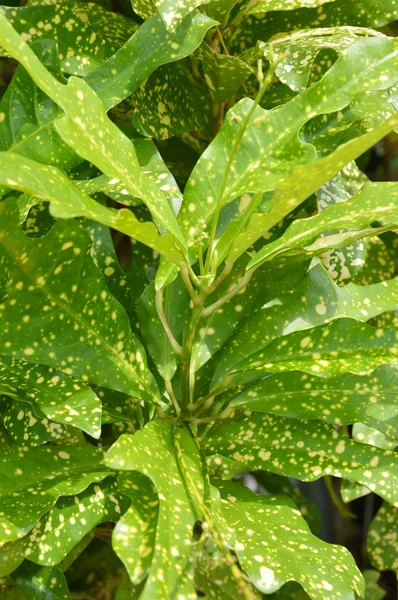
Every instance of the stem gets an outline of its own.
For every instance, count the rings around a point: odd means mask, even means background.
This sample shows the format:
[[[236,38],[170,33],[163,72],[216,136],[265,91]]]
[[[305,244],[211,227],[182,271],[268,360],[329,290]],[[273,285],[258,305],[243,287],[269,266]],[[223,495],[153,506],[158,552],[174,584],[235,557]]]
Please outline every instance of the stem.
[[[333,504],[337,510],[343,517],[355,519],[357,518],[355,514],[350,511],[345,505],[337,494],[334,488],[332,478],[328,475],[324,475],[323,479],[330,498]]]
[[[181,409],[175,396],[171,381],[169,379],[165,379],[165,387],[168,394],[172,402],[177,415],[178,417],[181,412]]]
[[[182,351],[182,347],[178,343],[175,338],[172,332],[163,309],[163,289],[161,289],[156,291],[156,306],[159,317],[161,321],[166,334],[170,342],[171,347],[177,355],[177,356],[181,356]]]
[[[249,282],[255,270],[251,270],[246,272],[239,283],[234,286],[228,293],[217,301],[212,304],[204,309],[202,315],[204,318],[209,316],[217,310],[224,304],[228,301],[243,289]]]
[[[199,399],[196,403],[191,405],[189,408],[193,411],[195,410],[207,402],[207,401],[212,400],[218,395],[223,392],[228,385],[232,378],[232,376],[229,376],[225,379],[207,395]]]
[[[196,306],[198,302],[198,295],[194,289],[193,287],[190,279],[188,270],[186,266],[180,268],[180,270],[181,276],[185,285],[194,304]]]
[[[218,25],[216,27],[217,33],[221,43],[223,49],[225,54],[228,55],[229,55],[228,49],[226,47],[224,39],[220,29]]]
[[[185,341],[182,349],[181,358],[181,381],[182,403],[182,408],[185,408],[192,403],[191,398],[192,389],[191,382],[191,359],[193,344],[197,328],[203,312],[204,296],[198,296],[200,303],[194,306]]]
[[[212,226],[209,238],[208,249],[205,266],[205,272],[208,273],[211,265],[211,260],[214,248],[213,247],[220,213],[229,175],[238,150],[246,130],[256,109],[264,94],[272,83],[273,76],[276,68],[276,64],[271,64],[266,77],[262,79],[260,88],[249,111],[245,117],[239,130],[235,138],[227,164],[223,176],[217,198],[215,211],[213,219]]]

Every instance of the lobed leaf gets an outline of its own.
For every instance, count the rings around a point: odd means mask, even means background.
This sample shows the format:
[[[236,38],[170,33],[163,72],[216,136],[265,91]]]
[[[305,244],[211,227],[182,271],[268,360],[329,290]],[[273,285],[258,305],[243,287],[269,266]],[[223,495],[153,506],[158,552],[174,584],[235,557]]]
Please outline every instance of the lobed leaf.
[[[106,465],[113,469],[127,471],[138,471],[151,479],[157,491],[159,499],[159,514],[157,524],[155,548],[149,574],[141,596],[142,600],[162,599],[180,595],[188,599],[196,597],[190,569],[190,558],[193,527],[196,521],[202,517],[196,500],[186,483],[180,470],[185,471],[176,455],[175,444],[175,435],[179,441],[184,461],[199,494],[203,496],[204,488],[201,463],[198,451],[190,434],[185,428],[176,431],[171,424],[165,421],[154,420],[133,436],[126,434],[122,435],[108,451],[105,460]],[[152,551],[152,547],[148,547],[148,552]]]
[[[340,110],[349,104],[356,94],[373,89],[388,89],[397,78],[395,66],[397,49],[395,41],[387,38],[377,37],[359,40],[347,48],[345,55],[340,57],[322,80],[276,110],[266,111],[257,106],[245,133],[232,165],[223,197],[224,204],[246,192],[274,190],[279,184],[271,210],[267,215],[268,227],[263,226],[262,233],[267,230],[295,207],[368,147],[374,143],[373,138],[379,139],[396,126],[395,120],[388,122],[379,130],[374,130],[372,137],[355,140],[345,151],[348,161],[339,154],[337,160],[333,161],[334,172],[327,172],[319,160],[312,165],[316,159],[316,148],[301,141],[298,133],[308,120],[318,115]],[[183,229],[188,232],[194,223],[202,217],[207,223],[214,212],[224,170],[230,155],[230,149],[240,125],[253,104],[252,100],[244,99],[230,110],[219,133],[198,162],[186,186],[180,220]],[[369,60],[378,62],[377,73],[369,65]],[[297,171],[297,165],[310,165],[306,171]],[[292,188],[291,173],[300,183]],[[309,185],[309,175],[313,170],[317,175]],[[218,165],[217,169],[212,168],[214,164]]]
[[[42,517],[38,521],[26,539],[24,551],[29,560],[39,565],[54,566],[60,563],[67,555],[89,532],[102,523],[110,523],[117,522],[128,505],[128,500],[119,494],[116,483],[113,478],[108,478],[104,481],[92,484],[79,495],[60,498],[55,505]],[[62,539],[62,544],[58,543]]]
[[[316,241],[319,236],[323,237],[328,232],[346,230],[350,231],[366,229],[375,221],[381,221],[396,226],[398,222],[398,186],[393,183],[376,184],[372,183],[366,183],[355,196],[344,201],[336,203],[326,207],[318,214],[307,219],[298,219],[293,222],[282,236],[275,241],[266,245],[252,258],[247,267],[248,270],[285,252],[290,253],[297,252],[310,253],[313,247],[316,247]],[[376,206],[374,200],[376,193],[380,198]]]
[[[242,494],[237,484],[227,484],[221,494],[229,499],[222,500],[221,511],[223,525],[233,541],[233,548],[237,555],[239,563],[256,587],[265,594],[273,593],[285,583],[292,580],[299,582],[313,600],[324,600],[326,593],[353,599],[353,591],[363,594],[363,581],[353,559],[345,548],[327,544],[312,535],[306,523],[293,503],[288,503],[279,496],[260,496],[250,493]]]

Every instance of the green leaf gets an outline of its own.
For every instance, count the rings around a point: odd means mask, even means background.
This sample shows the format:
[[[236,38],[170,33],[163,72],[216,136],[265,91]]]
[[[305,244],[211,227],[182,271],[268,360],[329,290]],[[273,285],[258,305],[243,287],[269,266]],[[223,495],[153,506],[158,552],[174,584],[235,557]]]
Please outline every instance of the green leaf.
[[[144,175],[141,169],[132,142],[110,120],[100,99],[86,82],[73,76],[69,78],[67,86],[60,84],[45,68],[32,51],[21,39],[1,13],[0,20],[4,33],[2,37],[3,43],[24,66],[38,85],[64,110],[65,116],[57,120],[56,125],[58,131],[66,142],[85,159],[91,162],[109,176],[117,178],[124,182],[128,192],[143,199],[147,204],[154,216],[183,248],[184,240],[180,231],[172,209],[152,181]]]
[[[221,510],[224,527],[233,541],[233,548],[237,555],[241,567],[249,576],[254,585],[265,594],[273,593],[285,583],[292,580],[299,582],[313,600],[324,600],[326,594],[333,593],[336,597],[350,594],[352,589],[361,595],[363,591],[363,581],[353,559],[345,548],[329,545],[312,535],[305,521],[293,504],[288,503],[279,496],[260,496],[246,493],[240,497],[241,492],[236,484],[229,484],[222,493],[225,498],[225,490],[234,501],[222,500]]]
[[[133,95],[133,100],[136,106],[133,117],[133,122],[138,132],[145,136],[152,137],[162,140],[195,130],[211,131],[212,105],[209,95],[198,87],[193,86],[189,78],[192,77],[187,66],[181,62],[164,65],[155,70]]]
[[[40,517],[53,507],[59,496],[77,494],[83,491],[94,481],[100,481],[110,474],[109,470],[101,464],[103,454],[101,450],[88,445],[72,447],[53,446],[27,447],[12,447],[3,451],[0,462],[0,509],[2,513],[1,532],[0,539],[3,543],[21,538],[33,528]]]
[[[129,471],[138,471],[151,479],[158,493],[159,499],[159,514],[157,524],[155,549],[148,577],[140,599],[147,600],[178,597],[178,593],[188,599],[194,598],[196,593],[189,570],[192,534],[194,524],[201,516],[195,497],[182,478],[180,468],[185,471],[176,455],[175,444],[179,443],[184,461],[199,494],[203,495],[204,487],[200,457],[191,435],[185,428],[176,431],[169,422],[156,420],[151,422],[133,436],[124,433],[107,452],[105,462],[108,467],[118,470]]]
[[[26,537],[13,542],[8,542],[1,546],[0,551],[0,577],[4,577],[8,575],[14,571],[24,560],[24,556],[23,551],[26,544]]]
[[[394,256],[386,244],[378,237],[373,237],[369,239],[366,254],[366,258],[361,271],[355,276],[354,283],[361,285],[367,285],[390,279],[394,276],[395,271],[394,264]]]
[[[390,502],[396,503],[398,496],[396,481],[398,474],[395,453],[358,443],[340,435],[333,426],[316,421],[298,420],[254,413],[249,413],[249,417],[238,413],[234,422],[216,425],[205,438],[206,453],[220,455],[243,464],[241,472],[253,471],[257,469],[261,469],[306,481],[313,481],[325,474],[346,478],[365,485]],[[288,453],[289,460],[285,461]]]
[[[334,280],[340,285],[346,283],[356,275],[363,267],[367,251],[367,247],[371,242],[373,238],[368,237],[365,242],[360,240],[355,242],[346,248],[334,249],[321,255],[322,262],[331,274]],[[317,204],[319,213],[327,207],[336,203],[349,201],[355,193],[360,194],[362,190],[361,186],[366,177],[362,175],[354,163],[349,165],[340,173],[334,178],[322,186],[317,193]],[[360,284],[360,281],[355,282]]]
[[[118,522],[112,534],[112,547],[124,564],[132,583],[137,585],[144,581],[149,574],[155,548],[157,523],[158,519],[159,500],[153,485],[149,479],[138,472],[132,473],[123,473],[118,477],[119,491],[131,499],[131,506]]]
[[[279,260],[274,263],[269,262],[256,272],[241,294],[238,294],[219,309],[214,311],[210,316],[202,318],[199,331],[199,335],[194,343],[192,353],[192,366],[196,370],[202,367],[223,345],[234,332],[238,325],[252,313],[271,300],[280,293],[285,293],[301,280],[307,270],[307,264],[294,258],[287,261]],[[233,282],[237,282],[245,273],[245,269],[248,261],[248,257],[242,257],[234,266],[230,276],[217,288],[216,292],[210,295],[208,301],[210,305],[222,299],[229,290]]]
[[[223,200],[224,204],[245,193],[277,189],[271,210],[266,216],[267,228],[264,224],[258,237],[333,176],[346,164],[354,159],[396,126],[396,119],[387,122],[372,132],[352,141],[335,154],[327,170],[321,160],[314,162],[317,158],[315,147],[301,142],[298,133],[308,120],[318,115],[340,110],[349,104],[354,96],[366,90],[391,87],[396,79],[396,44],[394,40],[382,37],[359,40],[350,46],[323,78],[315,85],[299,94],[292,100],[272,111],[266,111],[257,106],[242,140],[228,178]],[[214,212],[217,197],[229,155],[229,150],[243,120],[253,105],[253,101],[246,98],[238,103],[228,113],[221,130],[199,160],[187,184],[180,220],[185,232],[202,217],[207,223]],[[378,62],[378,68],[373,71],[368,65],[370,59]],[[379,81],[382,74],[386,79],[386,87]],[[217,169],[211,169],[214,164],[218,165]],[[292,176],[295,181],[292,187]],[[310,180],[313,173],[314,181]]]
[[[242,591],[232,573],[230,565],[225,564],[224,556],[218,551],[211,548],[207,549],[205,544],[201,542],[196,549],[195,560],[195,578],[196,588],[213,600],[234,600],[242,595]],[[250,598],[254,600],[261,600],[262,596],[247,580],[245,588],[248,594],[250,590]],[[245,580],[248,578],[243,576]]]
[[[283,494],[290,498],[297,507],[301,514],[308,524],[313,534],[319,535],[321,528],[321,515],[319,509],[313,501],[302,492],[297,482],[293,482],[288,478],[276,474],[263,471],[256,471],[253,475],[260,486],[270,494]]]
[[[34,412],[24,403],[19,403],[14,400],[9,406],[3,418],[3,423],[11,439],[18,445],[35,446],[43,444],[53,440],[61,439],[65,436],[66,432],[65,428],[57,423],[49,421],[38,409]]]
[[[293,222],[282,236],[275,241],[264,246],[252,259],[247,266],[248,270],[252,268],[266,260],[270,260],[282,253],[290,253],[299,252],[311,254],[313,247],[317,253],[316,239],[327,234],[325,241],[327,244],[330,231],[342,232],[340,230],[359,231],[368,227],[375,221],[380,221],[396,226],[398,222],[398,186],[393,183],[366,183],[355,196],[342,202],[338,202],[326,207],[318,214],[307,219],[298,219]],[[380,199],[376,206],[374,200],[376,194]]]
[[[356,441],[387,450],[394,450],[398,445],[397,434],[397,430],[395,430],[395,436],[390,433],[391,438],[386,436],[382,431],[366,425],[361,422],[354,423],[352,430],[352,438]],[[397,411],[397,407],[393,406],[393,414]],[[378,406],[374,406],[377,415]]]
[[[54,568],[41,567],[25,561],[11,577],[15,582],[23,591],[28,600],[70,600],[70,595],[65,577],[58,569]]]
[[[265,19],[263,14],[250,15],[240,21],[229,33],[226,40],[231,52],[242,52],[242,49],[252,47],[259,40],[265,41],[274,36],[279,32],[284,34],[298,30],[347,26],[352,26],[374,28],[379,28],[396,20],[398,16],[398,7],[397,0],[357,0],[354,5],[343,0],[335,0],[323,4],[316,8],[300,8],[295,10],[268,12]]]
[[[5,13],[10,22],[22,36],[24,40],[30,42],[42,37],[53,40],[57,43],[62,70],[66,73],[75,75],[84,76],[100,65],[117,51],[124,42],[133,35],[138,28],[137,24],[127,19],[123,15],[106,10],[98,4],[90,3],[83,4],[69,0],[64,0],[61,2],[37,2],[21,7],[6,10]]]
[[[367,569],[363,572],[363,576],[365,580],[365,600],[383,600],[386,596],[385,590],[378,585],[378,581],[381,575],[380,573],[371,569]]]
[[[64,173],[55,167],[40,164],[9,152],[0,153],[0,181],[11,188],[20,190],[38,196],[51,203],[51,212],[53,216],[60,218],[67,218],[80,216],[100,222],[139,240],[176,261],[181,260],[181,256],[168,236],[161,236],[153,222],[140,222],[131,211],[124,209],[117,211],[102,205],[80,191]]]
[[[133,5],[135,12],[145,19],[148,18],[157,12],[159,13],[168,31],[175,31],[179,24],[184,18],[198,7],[209,2],[211,0],[181,0],[176,4],[174,0],[134,0]]]
[[[281,81],[295,91],[299,92],[308,86],[311,73],[314,68],[314,64],[319,54],[326,49],[334,52],[330,54],[341,55],[346,48],[362,36],[380,35],[379,33],[365,28],[343,27],[333,27],[298,31],[273,39],[268,43],[259,41],[254,48],[249,49],[242,55],[242,59],[251,64],[258,58],[263,57],[270,59],[270,48],[272,44],[273,56],[277,63],[276,74]]]
[[[53,126],[54,121],[62,115],[60,109],[38,88],[22,65],[19,65],[0,103],[0,114],[3,115],[0,121],[0,147],[2,151],[9,149],[35,160],[48,164],[55,164],[62,168],[70,168],[82,161],[63,141]],[[46,39],[33,42],[32,47],[45,66],[58,78],[62,78],[55,44]]]
[[[157,66],[183,58],[192,52],[200,43],[204,34],[215,23],[203,14],[187,15],[174,35],[167,34],[162,20],[157,16],[142,25],[123,47],[99,68],[91,73],[88,79],[89,84],[100,96],[108,109],[114,106],[135,91]],[[34,83],[21,65],[0,107],[0,112],[5,114],[0,123],[1,139],[5,140],[6,145],[0,146],[2,150],[12,148],[18,152],[45,163],[58,164],[66,169],[78,164],[81,160],[62,140],[54,127],[54,123],[61,114],[59,109]],[[58,76],[60,72],[54,43],[49,40],[40,40],[34,43],[36,48],[41,48],[41,55],[45,64],[53,68]],[[20,128],[14,115],[23,115],[31,125],[28,129],[23,119]],[[132,60],[137,61],[138,68],[131,70]],[[85,9],[79,3],[79,10]],[[0,42],[4,43],[4,39],[0,36]],[[148,49],[148,40],[152,41]],[[44,142],[38,144],[38,139]]]
[[[3,272],[9,278],[7,290],[9,299],[1,306],[0,318],[4,324],[0,333],[0,353],[29,361],[42,363],[88,382],[118,390],[157,402],[157,386],[146,364],[144,350],[131,331],[126,313],[107,289],[104,279],[89,256],[90,240],[86,230],[74,221],[58,222],[45,238],[27,238],[18,227],[18,210],[12,201],[0,203],[0,211],[3,228],[0,235],[0,256]]]
[[[120,267],[110,229],[105,225],[96,221],[86,221],[85,225],[92,241],[91,254],[96,265],[103,274],[105,278],[110,292],[120,303],[128,315],[131,321],[134,314],[133,305],[133,299],[131,293],[130,288],[127,284],[127,276]],[[105,204],[106,199],[102,199],[101,204]]]
[[[101,402],[97,396],[92,390],[62,373],[44,365],[34,364],[21,360],[2,355],[0,359],[0,392],[18,400],[24,401],[38,407],[43,414],[49,419],[65,425],[72,425],[81,429],[95,438],[99,438],[101,430]]]
[[[352,319],[339,319],[325,325],[293,333],[274,340],[267,347],[252,355],[240,363],[234,368],[234,372],[252,370],[264,373],[268,372],[299,371],[326,376],[340,375],[347,372],[365,375],[372,372],[379,364],[398,363],[398,329],[392,328],[384,330],[375,328],[371,326]],[[319,310],[325,305],[317,305]]]
[[[398,570],[398,564],[397,542],[398,536],[398,508],[389,504],[384,502],[371,524],[368,534],[367,540],[368,554],[371,562],[374,567],[381,571],[388,570]]]
[[[177,26],[174,32],[169,31],[160,15],[155,15],[142,24],[134,35],[110,58],[97,69],[88,75],[86,81],[97,93],[107,109],[117,105],[134,92],[149,76],[158,67],[165,64],[183,59],[194,51],[200,44],[204,34],[217,23],[200,12],[188,14]],[[137,66],[132,69],[132,64]]]
[[[343,288],[334,284],[331,277],[321,265],[316,265],[289,293],[277,297],[263,306],[231,337],[219,360],[212,384],[212,389],[218,385],[232,370],[237,363],[264,347],[278,336],[315,327],[339,318],[350,318],[365,322],[377,314],[396,307],[396,288],[398,284],[396,280],[364,287],[350,283]]]
[[[268,413],[299,419],[317,419],[336,425],[348,425],[359,421],[378,429],[389,435],[396,433],[398,425],[398,408],[395,401],[398,390],[398,375],[396,367],[392,365],[381,366],[369,376],[360,376],[348,374],[330,378],[323,378],[298,372],[283,373],[272,375],[252,385],[233,399],[230,406],[237,409]]]
[[[218,54],[211,49],[206,43],[202,43],[197,50],[194,55],[201,63],[204,73],[204,77],[209,88],[209,92],[216,104],[224,101],[233,96],[250,75],[251,71],[247,64],[242,60],[237,57],[223,54]]]
[[[54,566],[61,562],[83,537],[101,523],[118,521],[122,512],[126,510],[128,504],[127,499],[118,494],[117,484],[111,477],[103,482],[92,484],[79,495],[60,498],[54,507],[39,520],[27,538],[27,543],[24,551],[31,561],[41,565]],[[62,544],[56,543],[62,540]]]
[[[255,0],[245,12],[249,14],[254,13],[258,13],[276,11],[282,10],[283,11],[288,11],[303,7],[308,8],[312,8],[320,6],[328,2],[332,2],[336,0],[264,0]]]

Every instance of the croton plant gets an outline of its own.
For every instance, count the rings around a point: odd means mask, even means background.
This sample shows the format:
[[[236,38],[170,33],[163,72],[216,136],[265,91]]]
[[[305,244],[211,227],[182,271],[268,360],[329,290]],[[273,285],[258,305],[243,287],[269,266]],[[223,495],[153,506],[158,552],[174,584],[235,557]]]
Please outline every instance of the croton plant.
[[[198,597],[220,600],[253,600],[263,598],[329,600],[380,599],[377,571],[398,570],[398,395],[397,278],[398,182],[370,182],[365,172],[367,151],[398,129],[398,39],[394,37],[398,0],[118,0],[31,0],[0,7],[1,84],[0,123],[0,598],[7,600],[192,600]],[[371,493],[381,498],[366,538],[370,570],[363,577],[348,549],[321,541],[315,508],[303,494],[301,483],[324,479],[338,506]]]

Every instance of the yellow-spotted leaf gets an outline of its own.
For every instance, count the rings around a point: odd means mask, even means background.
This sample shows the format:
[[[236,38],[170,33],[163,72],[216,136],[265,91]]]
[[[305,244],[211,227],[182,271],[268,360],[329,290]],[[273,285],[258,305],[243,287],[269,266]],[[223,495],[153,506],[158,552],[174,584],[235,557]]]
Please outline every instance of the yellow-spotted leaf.
[[[368,376],[360,376],[349,374],[325,378],[296,371],[271,375],[255,383],[232,399],[231,406],[237,409],[268,413],[299,419],[317,419],[336,425],[345,425],[362,422],[392,436],[396,433],[398,426],[398,404],[396,400],[398,392],[398,374],[397,367],[393,365],[383,365]]]
[[[27,238],[18,226],[18,209],[14,201],[0,202],[0,218],[3,225],[0,234],[0,261],[1,273],[7,282],[7,299],[0,307],[0,354],[26,360],[32,363],[41,363],[87,382],[122,391],[154,402],[158,401],[157,386],[146,364],[146,358],[142,346],[132,333],[127,315],[121,306],[108,290],[103,277],[89,255],[91,241],[84,227],[71,220],[58,222],[44,238]]]
[[[105,460],[106,465],[112,469],[126,471],[138,471],[151,479],[156,489],[159,500],[158,516],[156,527],[155,547],[149,573],[140,599],[147,600],[170,598],[181,596],[189,599],[194,597],[193,575],[190,568],[190,558],[193,527],[196,521],[202,518],[201,509],[189,482],[190,477],[194,483],[198,494],[203,497],[204,491],[204,484],[199,454],[191,435],[186,428],[177,429],[165,421],[153,421],[133,436],[128,434],[122,435],[108,451]],[[148,546],[148,552],[153,550]]]
[[[234,372],[254,370],[253,371],[274,373],[295,370],[323,376],[339,375],[346,372],[362,375],[368,374],[381,364],[386,364],[390,363],[398,365],[398,330],[394,328],[384,329],[376,328],[352,319],[339,319],[328,324],[304,331],[300,331],[276,339],[262,350],[252,355],[240,363],[234,368]]]
[[[333,426],[316,421],[299,420],[248,412],[235,415],[235,421],[218,425],[213,428],[205,441],[206,451],[209,455],[219,455],[242,464],[241,473],[261,469],[307,481],[313,481],[326,474],[345,478],[363,484],[388,501],[394,503],[398,503],[398,467],[394,452],[380,449],[353,441],[339,434]],[[289,455],[289,461],[285,460],[285,455]]]

